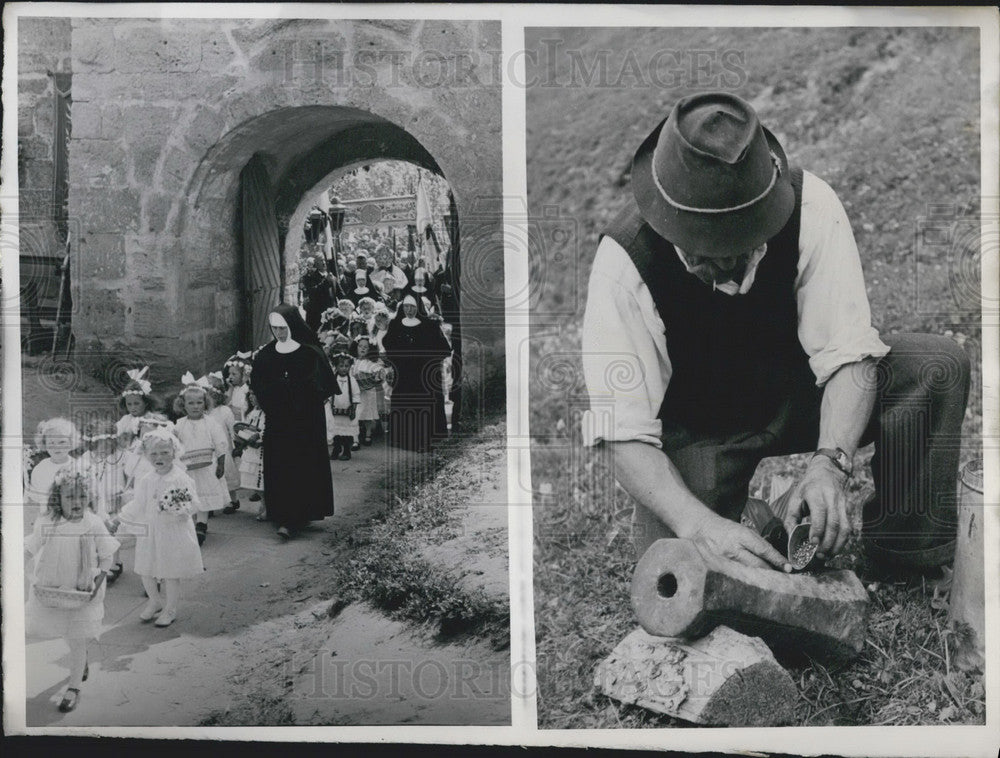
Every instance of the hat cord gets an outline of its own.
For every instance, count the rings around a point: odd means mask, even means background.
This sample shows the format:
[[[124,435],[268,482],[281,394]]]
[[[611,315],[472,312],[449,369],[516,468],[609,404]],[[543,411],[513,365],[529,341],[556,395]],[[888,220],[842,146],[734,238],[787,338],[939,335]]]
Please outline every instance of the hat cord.
[[[696,213],[715,214],[728,213],[738,211],[754,205],[766,197],[773,189],[781,173],[781,165],[777,156],[773,151],[769,151],[774,166],[770,182],[764,191],[753,199],[741,204],[724,208],[701,208],[684,205],[671,198],[661,184],[655,170],[655,166],[657,162],[657,152],[659,145],[654,148],[652,163],[654,167],[651,173],[656,188],[669,205],[683,211]]]

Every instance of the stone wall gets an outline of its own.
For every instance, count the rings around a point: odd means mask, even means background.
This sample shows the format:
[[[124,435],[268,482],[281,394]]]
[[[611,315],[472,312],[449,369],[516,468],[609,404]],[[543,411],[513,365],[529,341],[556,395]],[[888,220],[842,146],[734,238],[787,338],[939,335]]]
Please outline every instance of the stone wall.
[[[465,342],[485,357],[470,373],[485,385],[471,389],[503,402],[502,236],[501,205],[500,27],[498,23],[381,21],[72,19],[73,129],[70,156],[70,214],[79,228],[78,263],[73,272],[78,353],[84,361],[151,362],[157,385],[175,385],[182,370],[205,371],[236,349],[244,305],[239,214],[239,172],[255,152],[264,154],[278,206],[292,209],[344,160],[358,160],[357,154],[319,148],[367,126],[377,127],[360,157],[412,157],[413,145],[383,137],[394,129],[406,133],[430,155],[455,192],[461,224]]]
[[[51,73],[66,73],[71,71],[70,40],[71,28],[70,19],[20,18],[18,22],[18,158],[20,249],[21,255],[44,255],[61,256],[63,247],[56,227],[53,191],[55,143],[55,84]]]

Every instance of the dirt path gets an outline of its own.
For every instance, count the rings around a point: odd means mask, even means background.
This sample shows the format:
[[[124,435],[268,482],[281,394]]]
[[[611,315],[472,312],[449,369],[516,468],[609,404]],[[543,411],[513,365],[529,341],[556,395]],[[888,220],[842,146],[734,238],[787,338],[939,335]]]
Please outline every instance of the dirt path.
[[[166,630],[139,621],[138,614],[145,602],[139,578],[131,571],[133,549],[124,550],[126,573],[107,593],[104,634],[90,648],[90,674],[75,712],[61,715],[53,704],[66,684],[66,648],[62,641],[27,640],[27,724],[32,725],[197,725],[211,714],[219,714],[257,694],[256,702],[274,702],[272,712],[256,710],[253,723],[509,723],[509,696],[505,685],[509,659],[479,642],[439,646],[420,630],[392,621],[366,606],[350,606],[332,621],[326,613],[337,590],[325,584],[331,558],[339,554],[337,541],[383,508],[382,481],[400,467],[419,465],[418,457],[375,447],[357,452],[351,462],[333,462],[336,516],[316,523],[290,543],[282,544],[269,524],[254,521],[255,504],[246,502],[237,514],[210,519],[208,540],[203,549],[206,573],[187,585],[178,620]]]

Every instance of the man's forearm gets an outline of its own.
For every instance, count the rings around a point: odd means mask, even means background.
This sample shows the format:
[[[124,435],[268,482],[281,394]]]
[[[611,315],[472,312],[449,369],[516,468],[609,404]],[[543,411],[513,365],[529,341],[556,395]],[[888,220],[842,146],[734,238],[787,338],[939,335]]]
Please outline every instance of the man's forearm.
[[[662,451],[644,441],[610,442],[613,453],[616,478],[623,488],[634,498],[653,513],[679,537],[689,537],[705,519],[713,517],[714,513],[691,493],[676,467]]]
[[[867,359],[843,366],[827,381],[822,400],[818,448],[841,448],[850,455],[854,454],[871,416],[876,397],[874,359]]]

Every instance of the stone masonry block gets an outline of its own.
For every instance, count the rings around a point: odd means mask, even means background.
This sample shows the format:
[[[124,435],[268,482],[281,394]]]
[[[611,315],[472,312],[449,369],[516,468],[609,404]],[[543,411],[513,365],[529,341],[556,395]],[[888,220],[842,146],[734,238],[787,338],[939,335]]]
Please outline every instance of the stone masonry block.
[[[173,322],[167,303],[162,293],[145,291],[134,299],[132,313],[133,330],[136,337],[168,337],[176,334],[176,326]]]
[[[202,39],[201,44],[201,58],[200,71],[214,74],[235,62],[236,54],[226,37],[219,29],[209,37]]]
[[[18,81],[18,88],[19,100],[26,102],[29,100],[37,100],[37,97],[29,97],[45,94],[51,94],[51,80],[46,76],[43,75],[39,76],[19,76]]]
[[[98,233],[82,236],[78,246],[80,264],[89,276],[102,279],[118,279],[125,276],[126,264],[124,237],[117,234]]]
[[[98,139],[102,138],[101,125],[101,109],[99,105],[88,102],[76,103],[72,108],[72,135],[74,139]]]
[[[161,152],[161,148],[156,146],[148,146],[146,147],[139,147],[131,151],[132,175],[135,182],[144,185],[148,185],[152,184],[155,174],[156,168]]]
[[[79,186],[93,188],[119,188],[127,184],[127,153],[119,143],[110,140],[78,139],[74,138],[71,144],[74,165],[80,169],[78,181],[73,183]]]
[[[185,134],[185,139],[191,147],[200,150],[206,150],[217,142],[223,131],[225,123],[222,117],[214,110],[208,107],[200,107]]]
[[[101,108],[101,137],[105,139],[116,139],[121,137],[123,132],[122,107],[116,104],[104,104]],[[75,118],[74,120],[74,130],[75,128]]]
[[[119,336],[125,333],[126,313],[127,308],[117,292],[104,289],[98,286],[91,286],[91,281],[85,280],[81,284],[81,303],[77,314],[87,333],[97,336]]]
[[[186,190],[197,165],[197,159],[191,152],[177,148],[171,147],[163,160],[159,190],[168,194],[183,194]]]
[[[179,24],[173,21],[161,21],[153,24],[144,19],[121,20],[115,25],[116,53],[116,66],[121,72],[139,73],[148,71],[176,73],[180,72],[189,73],[197,70],[201,62],[201,34],[197,26]]]
[[[423,24],[418,42],[418,49],[422,52],[437,52],[447,56],[461,51],[470,52],[475,49],[474,40],[468,25],[454,22],[439,20],[430,20]]]
[[[78,219],[85,233],[102,232],[121,233],[138,231],[140,211],[139,192],[130,189],[118,190],[79,189],[73,193],[76,201],[71,211]]]
[[[181,318],[181,328],[186,331],[193,330],[216,329],[215,318],[215,294],[213,289],[209,287],[201,287],[196,289],[189,288],[184,291],[183,296]]]
[[[153,106],[145,103],[141,106],[129,107],[122,112],[122,131],[127,143],[131,145],[154,144],[163,144],[176,127],[179,114],[177,107]]]
[[[230,290],[215,293],[215,321],[217,329],[226,330],[236,328],[239,315],[239,310],[235,291]]]
[[[96,20],[79,19],[74,21],[74,27],[72,37],[73,71],[103,73],[114,71],[116,43],[112,24],[106,20],[102,23],[91,23]]]
[[[170,216],[174,203],[174,197],[169,195],[156,194],[147,198],[145,206],[145,224],[147,232],[156,233],[165,232],[171,234],[176,234],[179,214],[175,214],[172,221]],[[171,228],[167,228],[169,223]]]

